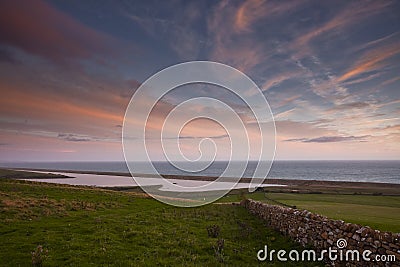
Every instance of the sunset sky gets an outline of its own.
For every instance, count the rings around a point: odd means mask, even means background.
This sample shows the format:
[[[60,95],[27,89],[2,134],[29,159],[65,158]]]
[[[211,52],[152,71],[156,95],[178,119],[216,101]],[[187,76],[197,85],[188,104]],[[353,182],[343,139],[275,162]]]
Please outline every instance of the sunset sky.
[[[68,161],[123,160],[121,137],[124,114],[130,99],[141,83],[160,70],[178,63],[195,60],[208,60],[227,64],[244,72],[262,89],[273,111],[276,125],[276,159],[400,159],[400,1],[156,1],[0,1],[0,161]],[[250,125],[252,120],[233,97],[223,89],[211,86],[188,85],[164,97],[153,114],[151,131],[158,132],[167,113],[184,100],[198,96],[214,97],[228,103],[236,104],[235,110],[241,110],[241,118]],[[228,150],[223,129],[206,121],[199,121],[187,126],[182,139],[198,140],[205,137],[214,138],[224,151]],[[187,153],[195,149],[188,142]],[[153,142],[157,145],[157,133]],[[257,145],[256,137],[252,144]]]

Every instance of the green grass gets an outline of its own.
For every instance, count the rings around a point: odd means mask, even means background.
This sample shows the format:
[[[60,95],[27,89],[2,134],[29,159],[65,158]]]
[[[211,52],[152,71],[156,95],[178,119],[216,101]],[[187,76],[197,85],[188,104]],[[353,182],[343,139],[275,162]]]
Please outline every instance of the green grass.
[[[258,264],[256,253],[266,245],[275,249],[301,249],[298,245],[274,231],[266,227],[263,221],[251,215],[242,207],[231,205],[219,205],[213,204],[197,208],[178,208],[166,205],[137,193],[127,193],[87,188],[35,183],[0,178],[0,266],[32,266],[31,252],[39,245],[48,250],[48,255],[44,262],[44,266],[215,266],[223,265],[230,266],[253,266]],[[213,248],[220,237],[225,240],[222,258],[217,256]],[[218,225],[221,230],[218,238],[209,237],[206,228],[210,225]],[[290,266],[288,263],[273,262],[272,266]],[[305,266],[315,266],[315,263],[301,263]],[[243,222],[250,231],[243,231]],[[300,265],[293,262],[291,266]]]
[[[0,178],[9,178],[28,179],[38,178],[42,179],[61,178],[69,178],[66,176],[57,174],[49,173],[40,173],[34,172],[22,171],[6,169],[0,169]]]
[[[367,225],[375,229],[385,231],[400,232],[400,196],[384,196],[362,195],[323,194],[307,194],[273,193],[267,193],[268,198],[291,206],[295,206],[299,209],[305,209],[315,213],[321,214],[333,219],[342,220],[363,225]],[[250,198],[267,202],[272,202],[266,199],[263,193],[257,193],[246,196]],[[233,196],[224,197],[224,201],[234,200],[237,196]]]
[[[386,231],[400,232],[400,196],[381,196],[359,195],[330,195],[326,194],[318,195],[285,194],[273,193],[268,195],[271,198],[289,205],[296,205],[297,207],[321,214],[334,219],[338,219],[363,225],[367,225],[375,229]]]

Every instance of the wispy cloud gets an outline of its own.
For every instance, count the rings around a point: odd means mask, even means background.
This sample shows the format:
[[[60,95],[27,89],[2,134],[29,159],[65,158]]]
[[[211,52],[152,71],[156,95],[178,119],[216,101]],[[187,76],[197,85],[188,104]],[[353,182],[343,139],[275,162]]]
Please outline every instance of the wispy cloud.
[[[312,122],[303,122],[288,120],[275,121],[276,125],[277,136],[287,139],[300,138],[298,137],[314,138],[318,136],[327,135],[333,135],[337,134],[337,131],[324,127]]]
[[[230,136],[226,134],[222,135],[212,136],[180,136],[179,139],[203,139],[207,138],[214,139],[220,139],[227,138]]]
[[[396,44],[384,47],[379,47],[373,50],[366,53],[358,60],[354,66],[338,78],[338,81],[344,81],[363,74],[378,70],[389,64],[385,61],[400,53],[400,49],[397,42]]]
[[[396,77],[389,79],[383,82],[382,85],[385,86],[396,82],[400,80],[400,77]]]
[[[296,108],[292,108],[292,109],[287,110],[274,115],[274,119],[277,120],[281,120],[288,119],[292,113],[294,113],[296,110]]]
[[[167,41],[168,47],[176,53],[181,60],[194,60],[198,59],[201,50],[206,44],[206,38],[200,31],[196,30],[196,24],[203,18],[201,12],[204,3],[198,2],[186,2],[181,5],[173,4],[169,2],[163,2],[160,6],[166,9],[174,9],[175,12],[171,12],[167,16],[163,15],[147,14],[138,10],[136,5],[127,4],[128,8],[122,12],[123,15],[133,21],[135,24],[140,26],[148,35],[157,40],[162,41]]]
[[[241,34],[244,31],[248,31],[251,23],[262,17],[265,10],[263,2],[251,0],[242,4],[243,6],[229,5],[227,1],[222,1],[214,7],[207,20],[207,25],[211,51],[210,56],[211,59],[229,64],[243,71],[248,72],[260,62],[266,59],[268,52],[264,49],[262,44],[257,43],[249,36],[245,36]],[[255,15],[246,13],[254,11],[254,6],[262,6],[261,10],[257,12],[256,18],[251,16]]]
[[[372,106],[371,105],[370,103],[364,102],[358,101],[360,102],[353,102],[336,105],[336,106],[330,109],[327,110],[329,111],[334,110],[338,110],[342,111],[343,110],[360,109],[368,107]]]
[[[57,137],[63,140],[75,142],[85,142],[92,141],[92,138],[88,137],[90,136],[79,135],[68,133],[59,133]]]
[[[365,136],[325,136],[314,138],[304,138],[288,139],[283,141],[291,142],[295,142],[312,143],[324,143],[343,142],[355,142],[353,141],[359,142],[363,142],[367,141],[368,135],[363,135]]]
[[[341,11],[337,13],[330,19],[321,25],[317,25],[315,28],[304,34],[302,34],[293,42],[291,46],[293,50],[298,50],[296,58],[301,58],[313,51],[311,50],[310,44],[314,39],[324,34],[341,31],[345,28],[350,26],[362,20],[372,16],[380,13],[384,9],[392,4],[388,1],[386,2],[372,2],[368,3],[354,2],[350,3],[343,7]]]
[[[272,18],[278,15],[284,14],[288,15],[288,12],[299,6],[304,1],[291,1],[279,3],[280,4],[266,1],[258,0],[247,0],[242,3],[236,11],[235,16],[234,25],[234,29],[238,32],[247,32],[252,31],[252,25],[258,20],[262,18],[268,17]]]
[[[301,77],[302,72],[297,71],[293,71],[291,72],[285,72],[277,74],[272,77],[268,78],[267,79],[261,87],[262,90],[265,91],[269,90],[274,87],[278,86],[283,82],[292,79]]]
[[[185,140],[196,140],[208,138],[211,139],[220,139],[229,138],[229,135],[227,134],[222,134],[224,135],[208,136],[190,136],[184,135],[186,136],[172,137],[167,137],[163,139],[168,140],[174,140],[178,139]],[[155,139],[153,138],[152,138],[153,140]],[[159,139],[161,138],[156,138]]]

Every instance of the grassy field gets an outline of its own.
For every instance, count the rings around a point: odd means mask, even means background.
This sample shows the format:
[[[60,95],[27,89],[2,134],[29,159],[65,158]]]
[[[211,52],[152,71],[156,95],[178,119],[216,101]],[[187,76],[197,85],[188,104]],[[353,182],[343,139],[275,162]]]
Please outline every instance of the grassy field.
[[[324,215],[330,218],[342,220],[363,225],[367,225],[375,229],[385,231],[400,232],[400,196],[381,196],[367,195],[345,194],[307,194],[285,193],[269,193],[265,194],[261,192],[247,195],[247,197],[272,204],[277,204],[282,203],[291,206],[295,206],[299,209],[305,209],[320,214]],[[239,201],[238,195],[230,195],[220,200],[224,202]]]
[[[361,195],[309,194],[286,194],[272,193],[267,196],[270,198],[289,205],[294,205],[298,208],[304,209],[321,214],[334,219],[338,219],[363,225],[367,225],[375,229],[386,231],[400,232],[400,196],[381,196]]]
[[[32,266],[32,251],[38,248],[34,258],[37,266],[43,260],[43,266],[217,266],[221,265],[234,266],[253,266],[258,264],[256,253],[267,244],[270,248],[281,249],[301,248],[290,240],[265,226],[262,220],[250,215],[243,207],[231,205],[213,204],[197,208],[176,208],[163,204],[138,193],[127,193],[88,188],[46,184],[6,179],[0,179],[0,266]],[[215,230],[219,237],[209,237],[207,227],[217,225],[221,230]],[[287,263],[273,262],[271,266],[291,266]],[[303,266],[316,266],[315,263],[303,263]],[[298,266],[299,262],[291,265]]]

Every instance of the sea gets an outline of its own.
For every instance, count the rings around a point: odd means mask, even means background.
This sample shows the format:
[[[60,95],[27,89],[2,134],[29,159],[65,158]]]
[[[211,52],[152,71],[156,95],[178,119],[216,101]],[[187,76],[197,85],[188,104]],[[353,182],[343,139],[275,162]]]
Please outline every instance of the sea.
[[[371,182],[400,184],[400,161],[393,160],[391,161],[384,160],[342,161],[325,161],[274,161],[267,178],[282,179],[316,180],[335,181]],[[115,172],[129,172],[125,162],[114,161],[112,162],[84,162],[34,162],[0,163],[0,167],[7,168],[44,169],[63,171],[69,170],[76,171]],[[207,168],[199,172],[186,172],[178,169],[168,162],[153,162],[153,164],[160,174],[178,175],[211,176],[218,176],[222,174],[228,163],[224,161],[218,161],[213,163]],[[243,177],[251,177],[258,163],[250,160],[244,173]],[[134,170],[135,173],[142,173],[140,167],[140,163],[136,163],[137,169]]]

